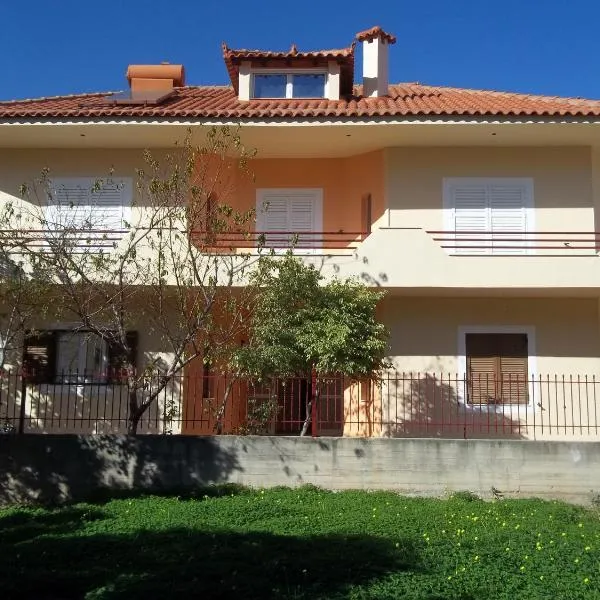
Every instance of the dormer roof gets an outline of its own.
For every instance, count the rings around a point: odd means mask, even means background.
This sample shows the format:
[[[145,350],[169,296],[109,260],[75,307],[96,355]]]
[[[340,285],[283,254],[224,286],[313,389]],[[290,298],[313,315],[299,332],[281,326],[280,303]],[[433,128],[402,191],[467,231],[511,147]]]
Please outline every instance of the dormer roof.
[[[282,68],[281,69],[318,67],[326,65],[328,61],[336,61],[340,66],[340,95],[352,95],[354,80],[354,62],[355,42],[346,48],[303,51],[299,51],[296,45],[292,44],[288,51],[270,51],[254,49],[230,49],[226,43],[222,43],[223,56],[234,91],[239,93],[239,68],[241,63],[245,61],[251,62],[254,67]]]

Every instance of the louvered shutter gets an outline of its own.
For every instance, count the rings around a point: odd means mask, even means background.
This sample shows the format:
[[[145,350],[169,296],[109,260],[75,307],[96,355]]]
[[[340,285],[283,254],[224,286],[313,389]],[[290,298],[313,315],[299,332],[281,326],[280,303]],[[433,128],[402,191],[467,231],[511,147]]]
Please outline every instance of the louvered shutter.
[[[301,248],[314,247],[316,242],[314,218],[315,206],[314,198],[310,196],[299,196],[291,197],[288,204],[288,217],[289,229],[293,234],[293,238],[297,238],[296,245]]]
[[[123,180],[111,180],[103,183],[99,189],[93,189],[91,193],[91,205],[93,217],[95,222],[92,226],[112,230],[122,230],[124,226],[125,213],[131,202],[127,195],[128,187]]]
[[[498,364],[497,348],[493,335],[473,334],[466,334],[467,378],[468,402],[474,404],[492,404],[497,402],[497,372]]]
[[[526,206],[527,202],[526,198],[527,192],[523,185],[508,184],[504,185],[489,185],[489,198],[491,230],[493,234],[493,254],[526,254],[526,247],[527,215]],[[512,241],[501,241],[508,238]]]
[[[320,213],[322,209],[320,198],[317,192],[310,190],[270,190],[262,193],[261,201],[257,205],[257,229],[265,233],[265,242],[267,247],[285,249],[296,240],[296,246],[302,249],[320,246],[321,237],[320,230],[322,218]]]
[[[51,185],[52,189],[51,200],[48,205],[46,212],[46,217],[47,227],[52,230],[61,230],[65,228],[80,228],[84,225],[86,218],[89,218],[89,208],[86,213],[86,207],[89,207],[90,203],[91,187],[87,178],[71,178],[54,180]]]
[[[56,354],[56,332],[52,331],[43,331],[41,332],[28,332],[25,336],[24,344],[23,367],[23,372],[27,381],[33,383],[53,383],[55,378]]]
[[[511,334],[466,334],[466,341],[468,402],[475,404],[528,404],[528,339],[526,334]]]
[[[458,185],[451,187],[451,197],[453,216],[453,228],[456,233],[454,254],[488,254],[491,250],[477,247],[487,245],[485,241],[485,232],[490,232],[490,213],[486,186],[482,184],[470,184]],[[464,239],[476,241],[460,241]]]
[[[528,339],[526,334],[504,334],[499,336],[500,353],[500,396],[503,403],[508,404],[528,404]]]
[[[124,223],[129,221],[132,199],[132,184],[129,178],[113,179],[84,178],[57,178],[52,181],[52,199],[46,210],[46,218],[49,234],[72,241],[79,247],[93,249],[109,249],[123,237]]]
[[[277,232],[285,232],[289,231],[288,218],[288,199],[283,196],[272,195],[265,198],[263,208],[261,230],[266,233],[265,238],[265,245],[268,247],[281,247],[287,245],[288,236],[284,234],[277,235]],[[273,233],[273,235],[268,235],[268,233]]]

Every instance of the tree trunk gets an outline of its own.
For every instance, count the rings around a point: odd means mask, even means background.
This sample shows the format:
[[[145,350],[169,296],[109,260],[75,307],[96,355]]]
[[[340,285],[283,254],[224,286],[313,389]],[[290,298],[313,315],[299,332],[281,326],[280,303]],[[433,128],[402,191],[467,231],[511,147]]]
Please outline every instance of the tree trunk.
[[[311,389],[310,398],[306,406],[306,417],[301,430],[300,435],[302,437],[306,435],[313,419],[313,412],[315,412],[318,405],[319,392],[319,388],[317,384],[317,376],[313,368],[311,376]]]
[[[137,391],[135,387],[129,387],[128,393],[129,407],[129,412],[127,424],[127,431],[128,435],[136,435],[137,431],[138,424],[143,412],[139,410],[138,404]]]
[[[233,377],[227,384],[223,398],[223,400],[220,406],[215,415],[215,420],[216,418],[214,429],[216,434],[219,435],[223,433],[223,419],[225,412],[228,400],[232,390],[235,380]]]

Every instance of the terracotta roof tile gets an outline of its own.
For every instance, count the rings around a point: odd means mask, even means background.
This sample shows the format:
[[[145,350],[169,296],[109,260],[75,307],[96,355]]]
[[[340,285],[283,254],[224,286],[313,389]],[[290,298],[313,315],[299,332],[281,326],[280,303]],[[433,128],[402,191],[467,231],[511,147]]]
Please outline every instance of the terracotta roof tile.
[[[393,35],[386,32],[379,26],[376,26],[358,33],[355,36],[357,41],[361,41],[372,40],[379,37],[385,40],[390,44],[394,44],[396,41],[396,37]]]
[[[104,100],[109,93],[86,94],[0,102],[0,120],[33,119],[106,118],[170,118],[193,119],[219,118],[224,119],[257,119],[280,118],[292,120],[296,118],[340,118],[455,116],[537,116],[600,117],[600,101],[575,98],[564,98],[422,85],[417,83],[390,85],[389,96],[376,98],[361,96],[361,86],[354,86],[354,94],[338,101],[323,99],[288,99],[239,101],[231,86],[190,86],[175,88],[174,94],[159,105],[112,105]]]

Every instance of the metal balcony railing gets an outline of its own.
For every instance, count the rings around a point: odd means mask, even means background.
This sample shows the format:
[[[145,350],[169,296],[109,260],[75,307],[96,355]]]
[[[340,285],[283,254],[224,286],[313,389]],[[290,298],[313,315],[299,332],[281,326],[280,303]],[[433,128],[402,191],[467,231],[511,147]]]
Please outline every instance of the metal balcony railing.
[[[587,255],[596,254],[600,248],[600,232],[546,231],[494,231],[474,232],[451,230],[430,230],[426,232],[446,251],[451,254],[493,255],[497,254],[518,255],[536,254],[570,256]]]

